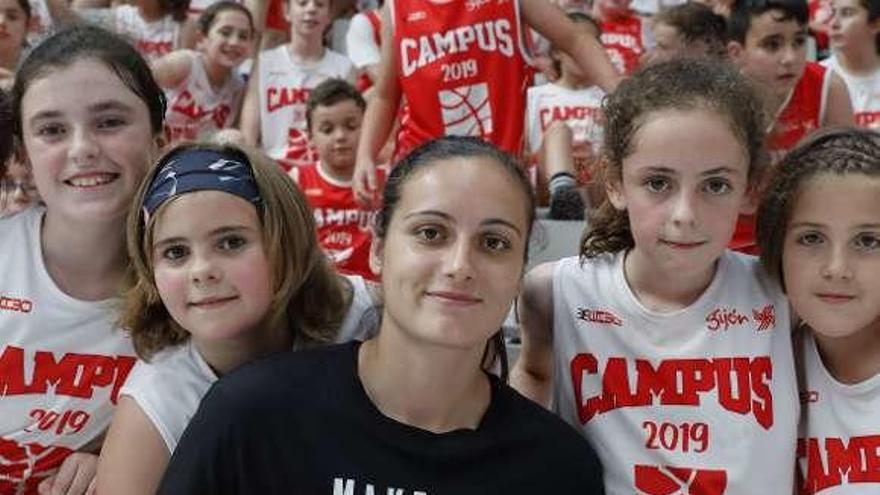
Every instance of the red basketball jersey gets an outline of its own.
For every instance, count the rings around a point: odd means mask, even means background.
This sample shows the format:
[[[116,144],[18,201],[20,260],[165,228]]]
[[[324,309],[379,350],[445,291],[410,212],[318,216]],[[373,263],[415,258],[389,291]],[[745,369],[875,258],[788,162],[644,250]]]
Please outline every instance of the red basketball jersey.
[[[772,165],[778,163],[786,153],[792,149],[807,135],[821,126],[824,116],[831,72],[819,64],[808,62],[802,75],[768,135],[767,148],[770,154]],[[754,223],[755,219],[753,215],[740,215],[734,235],[729,248],[750,254],[758,254],[755,238]]]
[[[296,167],[297,181],[312,208],[318,232],[318,239],[324,251],[333,262],[341,273],[359,275],[374,281],[376,276],[369,267],[369,255],[372,236],[371,228],[375,212],[363,209],[356,203],[351,183],[339,182],[324,175],[317,164]],[[380,174],[380,180],[384,182],[384,176]]]
[[[630,74],[638,68],[641,57],[646,50],[644,20],[634,13],[602,22],[600,40],[610,60],[620,74]]]
[[[530,61],[523,39],[518,0],[407,0],[390,2],[394,35],[394,45],[399,50],[397,71],[401,89],[408,106],[408,114],[402,119],[397,141],[396,156],[400,157],[427,140],[445,135],[462,135],[479,136],[506,151],[517,154],[522,151],[526,89],[530,81],[528,66]]]

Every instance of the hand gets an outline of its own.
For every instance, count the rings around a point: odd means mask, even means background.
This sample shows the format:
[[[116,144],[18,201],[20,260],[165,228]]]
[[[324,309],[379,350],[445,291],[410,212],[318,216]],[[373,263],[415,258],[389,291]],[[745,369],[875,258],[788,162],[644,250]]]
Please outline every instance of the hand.
[[[365,207],[372,208],[378,207],[378,193],[376,167],[372,160],[359,160],[356,165],[352,181],[356,201],[361,205]]]
[[[42,481],[38,486],[38,494],[43,495],[96,495],[95,482],[95,477],[97,469],[98,455],[81,452],[75,452],[67,457],[62,463],[58,472]]]

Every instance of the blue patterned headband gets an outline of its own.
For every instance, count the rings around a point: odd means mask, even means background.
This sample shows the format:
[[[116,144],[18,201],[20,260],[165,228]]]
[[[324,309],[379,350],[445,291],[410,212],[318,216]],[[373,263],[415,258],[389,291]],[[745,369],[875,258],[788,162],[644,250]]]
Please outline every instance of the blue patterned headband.
[[[238,196],[255,205],[259,210],[262,206],[262,200],[250,165],[244,153],[193,148],[187,148],[174,153],[166,159],[166,162],[155,175],[144,197],[143,208],[145,222],[149,221],[149,217],[166,201],[176,196],[194,191],[213,190],[222,191]]]

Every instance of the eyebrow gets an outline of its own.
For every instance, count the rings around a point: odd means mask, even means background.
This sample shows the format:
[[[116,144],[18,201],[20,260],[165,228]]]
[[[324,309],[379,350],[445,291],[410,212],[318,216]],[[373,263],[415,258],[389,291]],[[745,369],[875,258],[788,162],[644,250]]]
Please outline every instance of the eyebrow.
[[[250,227],[244,226],[223,226],[209,232],[207,237],[211,237],[224,234],[254,230]],[[153,243],[153,249],[155,249],[168,245],[187,241],[188,238],[181,236],[177,236],[173,237],[165,238]]]
[[[804,221],[806,222],[796,222],[791,224],[788,228],[802,228],[806,227],[813,228],[823,228],[827,227],[827,224],[822,224],[814,222]],[[853,227],[853,229],[880,229],[880,223],[866,223],[862,224],[859,224]]]
[[[110,110],[116,110],[126,112],[131,112],[134,110],[131,106],[116,100],[106,100],[91,105],[86,109],[92,113],[98,113]],[[57,110],[45,110],[37,113],[31,117],[30,122],[46,119],[51,119],[61,117],[64,113]]]
[[[434,210],[421,210],[404,215],[404,219],[408,219],[419,216],[437,216],[450,221],[454,221],[453,217],[445,212]],[[480,225],[500,225],[505,226],[515,231],[518,235],[522,236],[522,231],[512,223],[506,220],[499,218],[489,218],[480,222]]]
[[[736,175],[740,173],[740,170],[731,167],[721,166],[700,173],[701,176],[723,175],[724,174]],[[657,166],[651,166],[646,169],[647,172],[660,173],[664,173],[672,175],[676,175],[680,172],[669,167]]]

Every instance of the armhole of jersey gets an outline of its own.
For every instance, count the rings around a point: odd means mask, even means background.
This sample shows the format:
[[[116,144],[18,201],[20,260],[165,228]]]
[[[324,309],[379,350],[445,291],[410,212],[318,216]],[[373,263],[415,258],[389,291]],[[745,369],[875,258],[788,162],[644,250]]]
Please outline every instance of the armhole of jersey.
[[[818,124],[820,128],[824,125],[827,106],[828,95],[830,91],[830,85],[834,71],[829,68],[825,68],[822,84],[820,99],[819,117]]]
[[[530,29],[522,17],[520,5],[520,0],[514,0],[515,18],[516,26],[518,33],[517,37],[518,39],[519,50],[524,60],[529,67],[535,67],[531,50],[531,44],[527,41],[526,36],[532,36],[528,31]]]

